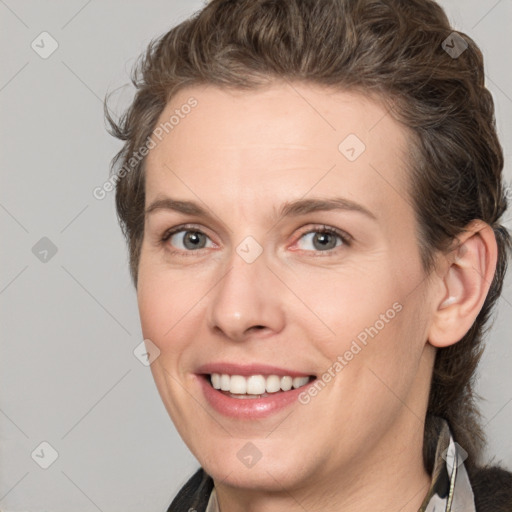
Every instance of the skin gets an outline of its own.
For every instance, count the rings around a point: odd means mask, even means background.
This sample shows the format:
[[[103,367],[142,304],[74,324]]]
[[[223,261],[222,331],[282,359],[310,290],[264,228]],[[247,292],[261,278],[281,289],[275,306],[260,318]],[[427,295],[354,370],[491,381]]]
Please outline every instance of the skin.
[[[492,230],[479,220],[459,239],[465,250],[440,256],[435,273],[425,276],[416,237],[416,221],[407,190],[407,132],[378,101],[354,92],[330,91],[312,84],[274,82],[268,87],[245,92],[200,85],[183,89],[170,101],[159,120],[165,121],[193,95],[199,105],[151,150],[146,161],[146,206],[164,196],[197,202],[211,213],[211,219],[161,208],[146,215],[137,290],[142,331],[161,351],[151,367],[158,391],[180,435],[206,471],[213,477],[222,512],[249,511],[417,511],[431,482],[422,464],[423,427],[436,348],[457,342],[471,326],[483,304],[496,263],[496,246]],[[320,376],[351,347],[352,341],[398,302],[402,308],[307,405],[297,403],[265,419],[251,421],[224,417],[208,404],[194,375],[200,365],[211,362],[266,363]],[[303,198],[328,198],[338,196],[354,201],[374,214],[375,220],[356,211],[318,211],[295,217],[280,217],[276,214],[284,203]],[[183,231],[162,242],[167,230],[188,223],[204,234],[202,248],[193,250],[183,245]],[[353,238],[349,245],[336,237],[326,250],[312,238],[324,225],[342,230]],[[349,161],[337,147],[350,134],[356,134],[367,148],[355,161]],[[255,239],[264,252],[249,264],[235,250],[248,235]],[[249,440],[261,454],[261,459],[249,469],[236,455]]]

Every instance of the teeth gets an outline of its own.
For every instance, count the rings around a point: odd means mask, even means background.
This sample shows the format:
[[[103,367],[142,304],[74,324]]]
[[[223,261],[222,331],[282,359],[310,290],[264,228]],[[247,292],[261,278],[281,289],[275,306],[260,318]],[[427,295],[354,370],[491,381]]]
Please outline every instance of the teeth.
[[[293,386],[293,381],[292,377],[286,376],[285,376],[281,378],[280,382],[280,386],[283,391],[287,391],[290,390]]]
[[[220,389],[224,391],[229,391],[230,389],[230,376],[225,374],[222,374],[220,377]]]
[[[269,393],[274,393],[281,390],[281,384],[280,386],[281,378],[276,375],[272,375],[267,377],[266,382],[266,391]]]
[[[309,378],[307,377],[297,377],[293,378],[293,387],[296,389],[306,384],[309,380]]]
[[[216,389],[220,389],[221,385],[221,376],[218,374],[212,374],[211,377],[212,386]]]
[[[259,375],[253,375],[246,379],[243,379],[247,381],[246,392],[247,394],[258,395],[265,393],[266,389],[266,380],[263,376]],[[235,377],[233,375],[232,379]]]
[[[229,391],[234,394],[246,394],[247,390],[247,379],[242,376],[237,375],[233,375],[230,379],[230,387]]]
[[[309,382],[309,377],[298,377],[271,375],[266,377],[262,375],[252,375],[248,377],[237,375],[220,374],[214,373],[211,376],[211,383],[214,388],[229,392],[233,394],[258,396],[267,393],[275,393],[281,391],[289,391],[292,387],[296,389],[303,386]]]

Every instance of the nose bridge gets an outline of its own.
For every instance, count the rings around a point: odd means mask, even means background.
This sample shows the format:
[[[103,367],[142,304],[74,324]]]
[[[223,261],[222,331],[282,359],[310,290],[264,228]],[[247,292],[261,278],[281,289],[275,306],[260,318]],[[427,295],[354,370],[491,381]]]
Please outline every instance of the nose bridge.
[[[212,291],[208,307],[208,321],[210,328],[221,331],[228,337],[234,340],[241,340],[252,327],[264,327],[268,330],[277,331],[283,328],[284,312],[279,302],[278,281],[267,266],[268,262],[267,255],[260,244],[252,237],[247,237],[234,248],[222,277]]]

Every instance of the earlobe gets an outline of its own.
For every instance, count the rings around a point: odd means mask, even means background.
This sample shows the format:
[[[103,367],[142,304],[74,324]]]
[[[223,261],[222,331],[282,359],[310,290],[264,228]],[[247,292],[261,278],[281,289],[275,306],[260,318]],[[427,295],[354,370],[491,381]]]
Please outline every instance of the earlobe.
[[[481,221],[473,221],[468,227],[460,241],[459,247],[447,256],[449,264],[444,275],[440,277],[443,294],[436,307],[430,328],[428,340],[431,345],[440,348],[454,344],[464,337],[473,324],[484,303],[492,281],[496,267],[497,257],[497,246],[494,232],[489,225]]]

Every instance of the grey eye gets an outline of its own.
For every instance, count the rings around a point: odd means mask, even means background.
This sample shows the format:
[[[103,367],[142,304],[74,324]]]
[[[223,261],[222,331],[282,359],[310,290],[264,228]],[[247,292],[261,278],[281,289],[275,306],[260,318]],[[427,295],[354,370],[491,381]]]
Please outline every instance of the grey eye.
[[[331,232],[325,231],[312,231],[305,234],[299,239],[302,240],[307,239],[307,242],[311,244],[312,243],[313,249],[299,247],[304,250],[311,250],[322,251],[331,250],[341,245],[342,245],[343,241],[340,235]]]
[[[175,246],[179,249],[186,250],[195,250],[205,248],[206,244],[209,239],[203,232],[198,231],[183,229],[173,234],[170,238],[171,244]]]

